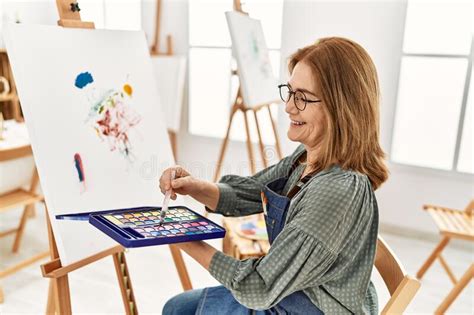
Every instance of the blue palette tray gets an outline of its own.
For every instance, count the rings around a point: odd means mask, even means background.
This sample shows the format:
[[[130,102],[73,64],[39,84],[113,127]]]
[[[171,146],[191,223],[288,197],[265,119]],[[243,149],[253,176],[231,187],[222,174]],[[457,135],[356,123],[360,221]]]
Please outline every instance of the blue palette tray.
[[[168,209],[164,222],[161,225],[159,219],[161,207],[144,207],[124,209],[112,210],[90,213],[59,215],[55,219],[72,220],[87,220],[93,225],[126,248],[140,247],[194,241],[219,238],[225,237],[225,229],[217,224],[184,206],[173,206]]]

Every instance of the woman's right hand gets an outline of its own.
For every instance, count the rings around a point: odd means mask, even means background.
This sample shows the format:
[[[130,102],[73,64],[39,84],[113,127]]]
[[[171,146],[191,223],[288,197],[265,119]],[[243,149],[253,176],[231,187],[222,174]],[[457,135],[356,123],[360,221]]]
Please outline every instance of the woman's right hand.
[[[160,190],[164,195],[168,190],[172,189],[171,199],[176,200],[177,194],[184,195],[189,195],[199,202],[207,206],[209,210],[215,210],[218,203],[220,193],[217,184],[195,178],[187,171],[180,166],[173,166],[163,171],[159,181]],[[175,179],[171,180],[173,170],[175,173]]]
[[[159,182],[160,190],[164,195],[168,190],[172,189],[171,199],[175,200],[177,196],[176,194],[185,195],[189,195],[193,196],[194,192],[198,191],[198,186],[200,181],[192,177],[190,173],[180,166],[174,166],[164,170],[160,178]],[[171,180],[173,170],[175,173],[175,179]]]

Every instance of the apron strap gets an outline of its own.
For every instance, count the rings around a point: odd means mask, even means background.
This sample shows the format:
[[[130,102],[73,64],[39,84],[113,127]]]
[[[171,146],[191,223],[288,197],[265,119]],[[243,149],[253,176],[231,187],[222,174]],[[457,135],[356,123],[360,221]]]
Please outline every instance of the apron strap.
[[[297,182],[287,194],[287,197],[291,199],[298,193],[301,189],[313,176],[316,172],[312,172],[301,179]]]
[[[319,172],[315,171],[308,174],[297,182],[286,195],[289,199],[292,199],[301,189],[316,173],[318,173]],[[291,173],[295,171],[296,169],[300,164],[300,160],[307,155],[307,152],[305,152],[299,156],[293,163],[288,174],[288,178],[289,177]]]

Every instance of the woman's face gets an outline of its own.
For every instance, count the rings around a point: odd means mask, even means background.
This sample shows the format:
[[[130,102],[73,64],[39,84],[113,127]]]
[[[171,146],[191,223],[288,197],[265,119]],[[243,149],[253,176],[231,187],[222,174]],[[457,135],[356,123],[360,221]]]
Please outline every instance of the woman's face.
[[[288,114],[291,121],[287,134],[290,140],[299,142],[311,148],[318,146],[325,132],[325,113],[322,107],[323,102],[313,103],[307,103],[305,109],[301,112],[295,105],[294,94],[287,103],[285,110]],[[288,83],[292,91],[302,90],[308,101],[312,101],[321,100],[320,95],[319,88],[309,66],[302,62],[298,62],[294,68]]]

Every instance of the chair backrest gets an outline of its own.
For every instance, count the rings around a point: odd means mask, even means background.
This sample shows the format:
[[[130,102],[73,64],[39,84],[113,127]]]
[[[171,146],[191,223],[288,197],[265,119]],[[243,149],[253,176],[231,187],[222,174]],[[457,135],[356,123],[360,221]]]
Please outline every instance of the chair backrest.
[[[418,280],[405,274],[403,267],[395,255],[382,238],[378,236],[375,265],[384,282],[387,287],[391,297],[381,312],[381,314],[403,314],[406,308],[413,298],[420,286],[420,284]]]
[[[22,146],[8,149],[0,149],[0,162],[2,162],[16,159],[32,155],[31,145],[24,145],[26,146]]]
[[[474,199],[471,199],[470,203],[467,206],[464,210],[467,214],[472,215],[474,214]]]

